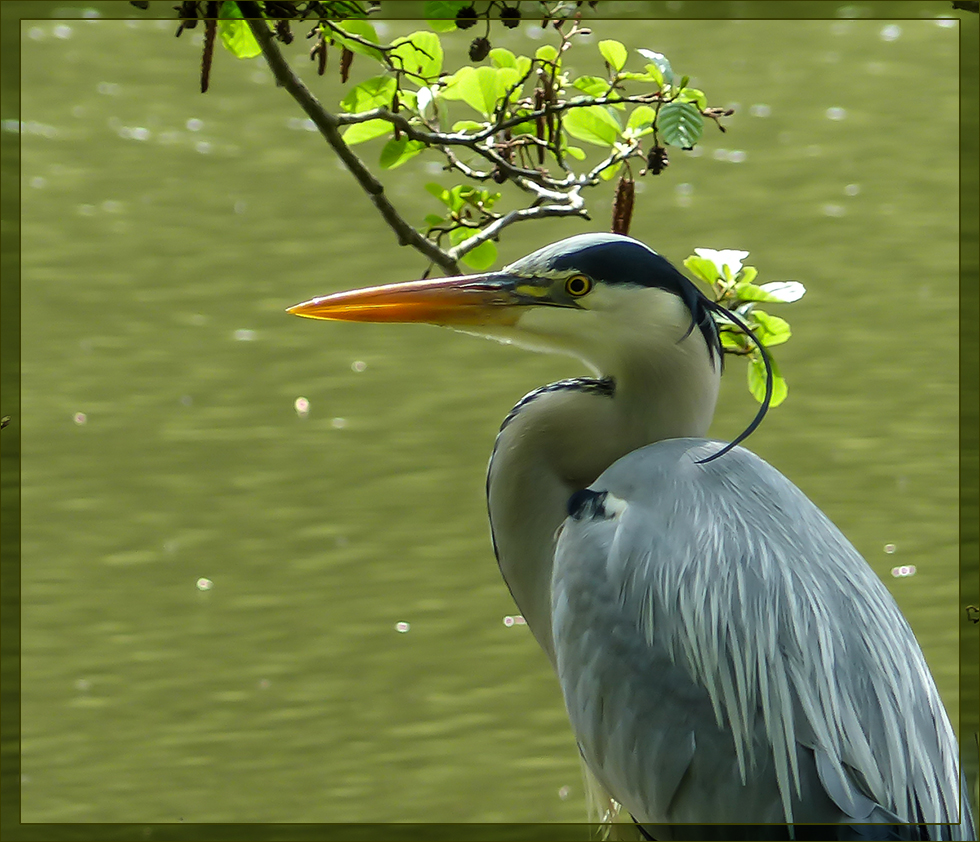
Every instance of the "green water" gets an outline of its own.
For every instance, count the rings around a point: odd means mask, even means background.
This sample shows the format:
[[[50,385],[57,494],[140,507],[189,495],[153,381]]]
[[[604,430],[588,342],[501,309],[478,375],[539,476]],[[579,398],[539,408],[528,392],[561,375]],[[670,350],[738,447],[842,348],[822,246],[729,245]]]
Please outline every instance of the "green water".
[[[53,822],[581,821],[585,816],[578,760],[555,679],[525,628],[503,623],[515,611],[489,548],[483,488],[485,466],[499,422],[517,399],[541,383],[582,372],[573,360],[541,357],[430,327],[320,324],[287,317],[284,307],[329,290],[416,277],[425,264],[395,240],[262,64],[217,53],[210,94],[198,95],[199,29],[175,41],[170,21],[24,21],[22,32],[23,560],[23,820]],[[678,262],[696,247],[747,249],[765,280],[800,278],[809,288],[804,302],[785,309],[795,334],[778,356],[792,393],[752,438],[751,447],[786,473],[843,529],[893,591],[917,633],[954,722],[957,717],[957,30],[930,20],[828,20],[824,21],[645,21],[607,24],[599,35],[662,51],[718,103],[738,108],[727,135],[708,130],[700,158],[676,152],[665,175],[644,180],[632,233]],[[607,228],[610,187],[590,197],[595,222],[554,222],[509,230],[499,249],[504,262],[558,237]],[[434,158],[421,156],[383,179],[412,222],[438,209],[417,185],[442,178]],[[730,365],[713,434],[732,437],[755,412],[738,361]],[[316,78],[301,37],[290,53],[318,96],[333,106],[344,93],[335,76]],[[538,45],[536,24],[496,40],[516,50]],[[595,73],[594,44],[574,66]],[[915,576],[893,578],[898,565],[915,565]],[[910,135],[911,114],[930,130]],[[360,148],[375,161],[380,142]],[[359,60],[355,80],[373,71]]]

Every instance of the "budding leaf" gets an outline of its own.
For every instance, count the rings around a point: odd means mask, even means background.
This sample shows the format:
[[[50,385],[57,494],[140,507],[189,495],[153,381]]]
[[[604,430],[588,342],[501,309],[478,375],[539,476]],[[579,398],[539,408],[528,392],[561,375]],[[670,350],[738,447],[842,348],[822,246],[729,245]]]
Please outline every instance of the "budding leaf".
[[[758,326],[755,332],[761,343],[767,347],[784,343],[792,336],[788,322],[780,317],[771,315],[757,309],[751,314]]]
[[[514,53],[504,48],[495,48],[490,51],[489,56],[494,67],[506,67],[517,68],[517,61]]]
[[[652,132],[652,124],[656,115],[655,111],[652,107],[645,105],[640,105],[633,110],[628,118],[626,130],[633,138],[639,137]]]
[[[357,144],[387,134],[391,131],[391,124],[384,120],[379,119],[375,119],[360,123],[354,124],[350,126],[344,131],[343,136],[344,141],[349,145]]]
[[[385,169],[392,169],[400,166],[413,157],[419,154],[426,146],[425,142],[412,140],[405,138],[389,140],[382,149],[379,160],[381,167]]]
[[[690,256],[683,261],[683,265],[694,275],[701,280],[709,284],[712,284],[720,279],[720,274],[717,266],[712,260],[697,256]]]
[[[396,89],[396,80],[392,77],[378,76],[367,80],[353,88],[341,102],[341,106],[345,111],[353,113],[388,106],[391,102]]]
[[[252,58],[261,54],[261,50],[248,24],[243,18],[237,3],[233,2],[223,2],[220,8],[219,15],[219,32],[223,45],[238,58]]]
[[[767,374],[764,362],[757,355],[750,358],[747,375],[749,390],[758,402],[762,403],[765,398]],[[770,354],[770,361],[773,371],[773,390],[770,406],[775,407],[782,403],[786,398],[788,391],[788,387],[784,378],[780,374],[775,360]]]
[[[657,70],[663,82],[669,85],[673,83],[673,73],[670,62],[663,54],[642,48],[637,50],[642,56],[652,63]],[[650,64],[646,68],[650,70]]]
[[[378,43],[379,39],[373,25],[367,21],[358,19],[347,19],[338,22],[338,26],[347,32],[371,43]],[[335,34],[335,39],[342,46],[353,52],[378,60],[382,59],[382,52],[348,38]]]
[[[599,97],[604,95],[609,89],[609,82],[601,77],[585,75],[576,79],[571,83],[574,87],[582,91],[591,97]]]
[[[496,246],[491,240],[487,240],[461,257],[462,262],[474,269],[478,271],[482,271],[491,267],[496,260],[497,256],[497,251]]]
[[[614,71],[620,71],[625,65],[628,55],[627,49],[621,42],[613,40],[602,40],[598,45],[600,52],[605,60],[612,67]]]
[[[443,51],[439,36],[432,32],[421,30],[413,33],[403,38],[396,39],[392,44],[393,48],[389,55],[395,67],[426,78],[436,77],[441,72],[443,61]]]
[[[562,124],[567,132],[575,138],[600,146],[612,146],[617,140],[622,132],[619,122],[606,108],[599,106],[573,109],[567,112],[563,119]]]

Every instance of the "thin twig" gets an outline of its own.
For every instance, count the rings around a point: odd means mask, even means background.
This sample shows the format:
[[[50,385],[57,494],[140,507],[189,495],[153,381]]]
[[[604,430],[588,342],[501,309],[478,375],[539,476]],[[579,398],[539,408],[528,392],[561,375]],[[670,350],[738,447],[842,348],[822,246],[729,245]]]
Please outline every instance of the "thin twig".
[[[260,6],[253,0],[240,0],[239,7],[259,45],[277,83],[287,90],[313,122],[372,201],[384,219],[396,234],[400,245],[410,245],[450,274],[459,274],[460,270],[455,258],[422,235],[402,218],[385,194],[383,186],[344,141],[338,130],[340,123],[336,116],[325,110],[313,94],[295,74],[282,55],[266,23],[262,18]]]
[[[514,223],[535,219],[564,216],[578,216],[588,219],[588,214],[584,206],[584,202],[576,189],[566,196],[570,203],[563,205],[541,205],[512,211],[497,220],[472,237],[465,240],[455,247],[449,250],[449,254],[457,259],[486,241],[497,237],[502,229]]]

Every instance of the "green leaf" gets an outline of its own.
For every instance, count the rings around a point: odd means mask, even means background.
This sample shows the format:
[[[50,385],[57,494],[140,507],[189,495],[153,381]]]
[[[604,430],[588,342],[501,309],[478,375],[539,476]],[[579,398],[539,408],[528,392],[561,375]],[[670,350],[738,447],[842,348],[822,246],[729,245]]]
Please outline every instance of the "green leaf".
[[[345,111],[353,113],[369,110],[390,105],[397,86],[394,78],[385,76],[377,76],[369,79],[353,88],[344,98],[340,104]]]
[[[703,118],[697,108],[690,103],[670,102],[661,108],[657,124],[661,136],[667,144],[684,148],[689,148],[695,145],[701,135],[703,127]]]
[[[740,283],[753,283],[758,273],[756,268],[752,266],[743,266],[738,274],[738,279]]]
[[[604,180],[608,181],[615,177],[619,172],[622,166],[622,161],[615,164],[600,171],[600,177]]]
[[[662,73],[656,65],[649,64],[646,65],[647,73],[646,75],[657,85],[660,90],[662,90],[667,86]]]
[[[388,54],[394,66],[426,78],[437,77],[443,66],[443,49],[438,35],[432,32],[421,30],[392,42],[392,51]]]
[[[678,94],[678,101],[685,102],[691,102],[695,104],[700,111],[707,107],[707,102],[706,95],[700,90],[686,87]]]
[[[459,8],[468,4],[457,0],[427,0],[423,7],[423,14],[429,27],[436,32],[448,32],[456,29],[455,16]]]
[[[219,15],[219,34],[222,42],[226,49],[239,58],[245,59],[255,57],[261,54],[261,50],[248,24],[243,18],[237,3],[233,2],[223,2],[220,8]]]
[[[504,97],[510,89],[515,87],[520,80],[520,76],[516,68],[504,67],[502,68],[495,68],[496,76],[496,99],[500,99]],[[519,93],[519,89],[515,88],[514,93]]]
[[[648,73],[644,73],[629,71],[621,71],[619,74],[620,79],[632,81],[655,82],[660,86],[662,85],[662,75],[658,73],[656,77]]]
[[[600,146],[612,146],[617,140],[621,133],[620,125],[613,115],[605,108],[601,106],[588,107],[572,109],[565,114],[562,124],[567,132],[575,138]]]
[[[502,48],[495,48],[490,50],[489,57],[493,66],[500,68],[503,67],[517,68],[517,61],[514,53],[509,50]]]
[[[604,95],[609,89],[609,82],[601,77],[585,75],[576,79],[572,82],[572,86],[582,91],[591,97],[599,97]]]
[[[635,108],[630,114],[627,122],[626,131],[633,138],[640,137],[652,132],[652,124],[656,116],[656,112],[651,106],[641,105]]]
[[[720,339],[724,348],[734,350],[744,350],[749,346],[750,340],[739,330],[719,330]]]
[[[557,49],[550,45],[544,45],[535,52],[535,58],[546,63],[555,63],[559,54]]]
[[[419,154],[426,146],[425,142],[412,140],[404,138],[389,140],[382,149],[379,160],[380,166],[385,169],[392,169],[400,166],[413,157]]]
[[[384,120],[378,119],[375,119],[351,125],[344,131],[343,136],[344,141],[349,145],[353,145],[388,134],[392,129],[391,124]]]
[[[453,211],[458,212],[462,210],[465,204],[478,208],[482,206],[489,209],[500,197],[501,193],[495,193],[468,185],[458,185],[449,190],[447,198],[441,199],[448,204]],[[466,234],[466,229],[459,229],[460,233],[455,235],[460,238],[453,242],[456,244],[472,234]]]
[[[445,220],[445,218],[439,215],[435,214],[427,214],[424,219],[425,224],[430,227],[436,226],[442,224]]]
[[[764,402],[766,387],[766,372],[765,365],[760,357],[757,355],[750,358],[748,369],[748,389],[759,403]],[[770,354],[770,360],[773,371],[773,391],[771,401],[771,406],[776,407],[784,401],[788,393],[788,387],[784,379],[779,372],[775,359]]]
[[[452,127],[452,132],[476,132],[481,131],[487,127],[488,123],[469,120],[461,120],[454,123]]]
[[[502,194],[498,192],[491,192],[487,190],[481,190],[480,193],[479,202],[483,207],[488,209],[493,207],[494,204],[500,199]]]
[[[746,281],[739,281],[733,288],[734,293],[740,301],[765,302],[780,302],[779,298],[758,286]]]
[[[454,20],[440,19],[427,19],[426,22],[429,27],[435,32],[440,33],[444,33],[453,31],[457,28]]]
[[[694,255],[691,255],[683,261],[684,267],[695,276],[708,284],[712,284],[720,279],[720,275],[717,267],[715,263],[709,259]]]
[[[440,94],[443,99],[462,100],[479,112],[488,116],[494,111],[497,99],[498,74],[501,70],[488,66],[474,67],[464,66],[446,81],[446,87]]]
[[[487,240],[472,250],[461,257],[463,263],[478,271],[482,271],[491,267],[497,258],[497,251],[495,243],[491,240]]]
[[[457,185],[446,192],[446,196],[442,199],[454,213],[459,213],[468,202],[472,195],[479,191],[470,185]],[[451,241],[453,245],[457,244],[467,237],[472,235],[465,229],[458,229],[451,234],[451,238],[455,236],[457,239]]]
[[[756,334],[762,344],[767,347],[785,343],[791,337],[792,333],[788,322],[780,317],[771,315],[763,311],[756,309],[751,313],[758,326]]]
[[[440,185],[436,183],[427,183],[424,188],[431,194],[448,206],[450,205],[449,198],[449,191],[444,188]]]
[[[373,25],[365,20],[353,19],[346,19],[336,22],[338,26],[347,32],[369,42],[377,44],[379,40]],[[342,46],[347,48],[353,52],[378,60],[383,57],[379,51],[339,35],[334,35],[335,40]]]
[[[585,151],[578,147],[568,145],[565,146],[563,151],[580,161],[585,159],[586,155]]]
[[[536,132],[536,126],[530,122],[522,122],[511,127],[512,136],[527,135],[534,135]]]
[[[620,71],[625,65],[628,56],[628,52],[626,48],[621,42],[613,40],[602,40],[598,45],[600,52],[607,63],[611,66],[614,71]]]
[[[663,54],[642,48],[637,50],[642,56],[648,60],[657,71],[663,82],[669,85],[673,83],[673,73],[670,62]],[[647,70],[651,72],[651,65],[647,65]]]

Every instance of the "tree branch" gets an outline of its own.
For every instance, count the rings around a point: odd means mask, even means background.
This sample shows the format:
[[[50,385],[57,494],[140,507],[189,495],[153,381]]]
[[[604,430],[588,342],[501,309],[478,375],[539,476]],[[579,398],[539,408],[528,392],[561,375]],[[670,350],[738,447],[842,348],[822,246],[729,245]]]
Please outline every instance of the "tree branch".
[[[512,224],[519,222],[549,217],[568,216],[578,216],[588,219],[588,214],[584,206],[584,201],[576,190],[566,196],[569,204],[559,205],[541,205],[512,211],[492,223],[475,235],[463,241],[458,245],[450,249],[448,253],[456,259],[488,240],[496,238],[502,229]]]
[[[449,274],[461,274],[455,258],[422,235],[404,220],[385,195],[383,186],[343,140],[338,130],[340,123],[336,116],[327,111],[292,70],[282,55],[262,15],[258,3],[253,0],[240,0],[239,7],[258,43],[278,85],[286,89],[312,121],[372,201],[384,219],[396,234],[400,245],[410,245]]]

